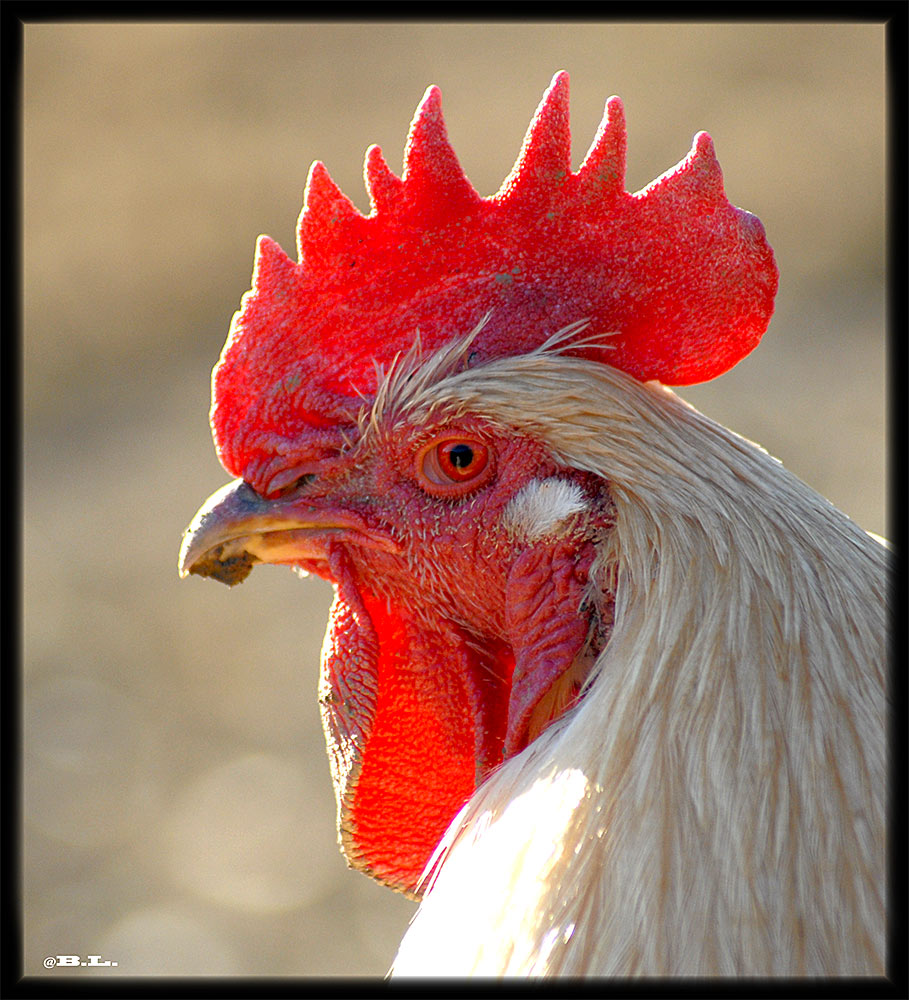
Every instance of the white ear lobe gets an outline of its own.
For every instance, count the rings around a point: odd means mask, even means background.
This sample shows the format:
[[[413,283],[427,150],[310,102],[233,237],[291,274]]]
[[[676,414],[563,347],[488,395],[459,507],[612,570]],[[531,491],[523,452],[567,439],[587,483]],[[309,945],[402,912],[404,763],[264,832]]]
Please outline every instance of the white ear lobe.
[[[576,483],[554,477],[544,480],[532,480],[510,500],[502,515],[502,524],[510,536],[529,542],[544,538],[566,534],[570,527],[572,518],[588,509],[588,505],[581,489]]]

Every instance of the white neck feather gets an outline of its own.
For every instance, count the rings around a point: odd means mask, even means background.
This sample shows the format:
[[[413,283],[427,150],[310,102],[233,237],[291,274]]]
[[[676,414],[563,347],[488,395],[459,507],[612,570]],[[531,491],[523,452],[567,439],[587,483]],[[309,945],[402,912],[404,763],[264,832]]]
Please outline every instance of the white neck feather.
[[[423,406],[475,412],[539,437],[566,466],[594,472],[608,482],[617,510],[616,529],[600,550],[591,578],[615,594],[615,624],[580,705],[490,777],[453,822],[436,856],[433,883],[398,953],[393,972],[405,975],[882,975],[884,946],[885,659],[887,551],[755,445],[705,418],[661,386],[640,384],[613,368],[543,351],[461,372],[424,390]]]

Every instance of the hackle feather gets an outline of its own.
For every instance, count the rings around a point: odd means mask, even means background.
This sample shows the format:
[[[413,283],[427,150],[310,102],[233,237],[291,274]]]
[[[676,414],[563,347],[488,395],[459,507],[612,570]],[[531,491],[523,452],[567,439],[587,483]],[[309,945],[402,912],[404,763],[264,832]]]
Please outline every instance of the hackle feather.
[[[708,419],[659,385],[641,383],[610,367],[541,350],[453,375],[424,392],[426,407],[476,412],[541,438],[565,465],[594,472],[608,483],[618,512],[615,530],[601,546],[591,575],[598,600],[607,589],[615,593],[615,625],[578,706],[488,779],[452,824],[428,869],[430,888],[394,963],[394,974],[745,976],[879,975],[883,972],[884,884],[886,550],[761,449]]]

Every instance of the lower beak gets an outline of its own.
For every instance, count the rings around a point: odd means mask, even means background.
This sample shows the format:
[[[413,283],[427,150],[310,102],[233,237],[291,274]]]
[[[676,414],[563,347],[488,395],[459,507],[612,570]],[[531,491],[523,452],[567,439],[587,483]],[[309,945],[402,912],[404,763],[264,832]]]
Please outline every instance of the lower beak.
[[[330,542],[342,534],[349,540],[358,541],[370,547],[390,548],[390,544],[378,544],[374,536],[370,536],[359,518],[351,514],[325,510],[308,505],[297,496],[267,500],[259,496],[243,480],[235,480],[212,494],[199,510],[184,533],[178,564],[181,578],[193,574],[210,577],[230,586],[243,581],[257,563],[295,563],[310,559],[325,560]]]

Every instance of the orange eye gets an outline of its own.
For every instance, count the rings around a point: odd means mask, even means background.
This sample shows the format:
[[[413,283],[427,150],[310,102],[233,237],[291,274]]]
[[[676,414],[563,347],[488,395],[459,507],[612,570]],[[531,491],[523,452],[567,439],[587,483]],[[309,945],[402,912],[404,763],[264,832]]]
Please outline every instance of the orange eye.
[[[474,490],[487,481],[493,471],[490,448],[477,440],[449,439],[432,443],[420,452],[417,463],[418,477],[422,486],[432,493],[442,496],[459,496]]]

